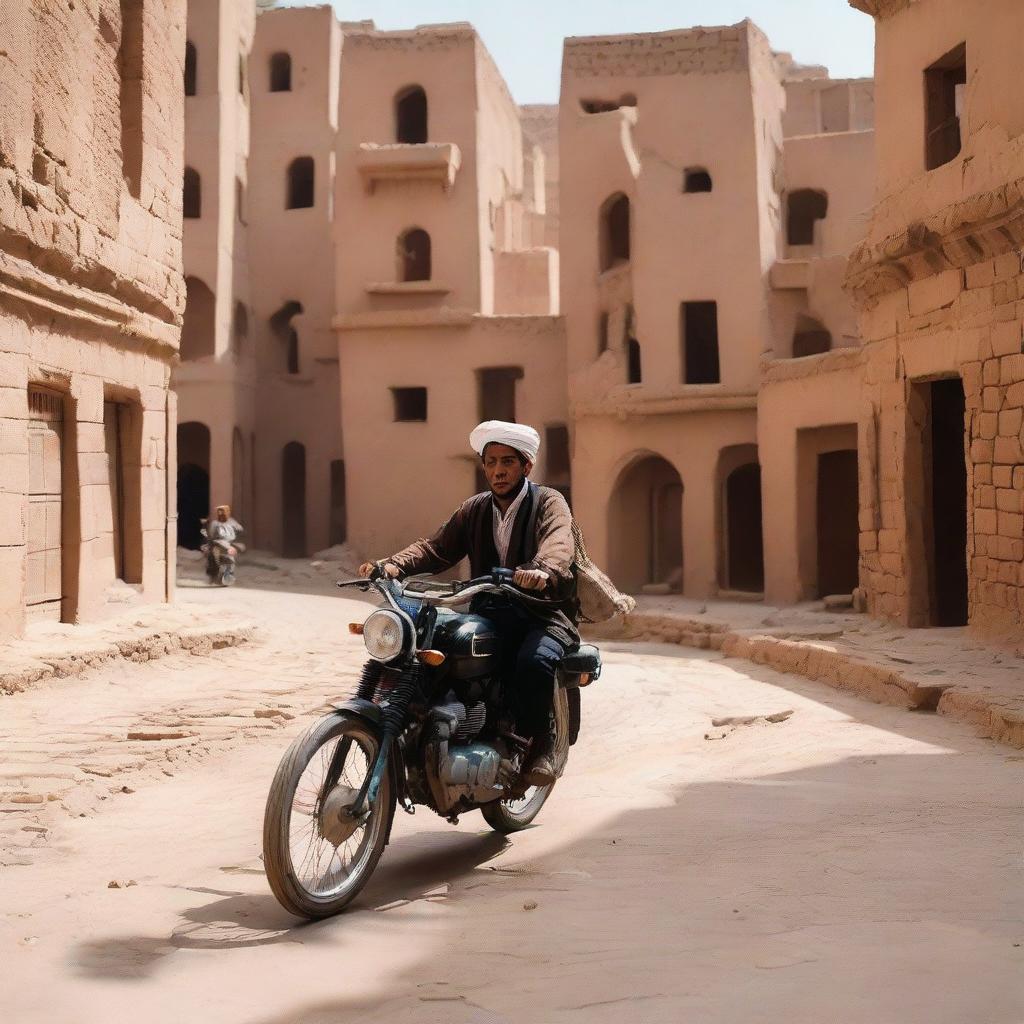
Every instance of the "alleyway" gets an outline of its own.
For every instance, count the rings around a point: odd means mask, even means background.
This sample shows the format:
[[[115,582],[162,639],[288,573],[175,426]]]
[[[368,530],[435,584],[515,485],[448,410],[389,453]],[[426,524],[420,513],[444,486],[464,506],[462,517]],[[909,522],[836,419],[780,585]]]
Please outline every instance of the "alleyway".
[[[259,858],[263,798],[281,751],[325,701],[347,690],[361,661],[361,644],[344,629],[366,606],[332,594],[326,574],[307,573],[261,589],[209,590],[185,585],[182,600],[246,612],[260,627],[255,642],[202,659],[180,654],[146,665],[121,665],[0,700],[0,774],[41,749],[56,750],[50,782],[40,772],[41,803],[4,806],[0,876],[0,1019],[24,1024],[54,1020],[300,1024],[334,1021],[462,1022],[814,1022],[1017,1024],[1024,1018],[1024,934],[1020,810],[1023,757],[942,718],[872,705],[806,680],[672,646],[605,644],[606,675],[584,695],[585,733],[537,827],[505,842],[471,814],[455,829],[424,812],[399,818],[377,877],[351,913],[316,925],[299,924],[280,911],[266,887]],[[785,722],[713,727],[712,717],[769,715],[793,710]]]

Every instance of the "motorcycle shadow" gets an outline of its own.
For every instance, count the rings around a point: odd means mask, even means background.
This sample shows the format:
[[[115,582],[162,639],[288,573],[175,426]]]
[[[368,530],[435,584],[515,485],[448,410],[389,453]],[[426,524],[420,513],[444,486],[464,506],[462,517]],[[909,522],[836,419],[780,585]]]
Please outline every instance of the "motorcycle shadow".
[[[95,978],[141,979],[154,973],[166,956],[180,949],[223,950],[314,940],[319,933],[327,937],[326,929],[343,925],[346,917],[423,899],[440,885],[452,884],[499,855],[511,845],[507,837],[494,833],[458,836],[446,831],[439,833],[418,833],[394,838],[369,885],[349,909],[338,917],[314,922],[298,920],[282,909],[270,893],[248,893],[197,886],[186,887],[189,892],[218,897],[182,912],[181,920],[164,940],[146,936],[117,936],[81,943],[74,958],[80,974]]]

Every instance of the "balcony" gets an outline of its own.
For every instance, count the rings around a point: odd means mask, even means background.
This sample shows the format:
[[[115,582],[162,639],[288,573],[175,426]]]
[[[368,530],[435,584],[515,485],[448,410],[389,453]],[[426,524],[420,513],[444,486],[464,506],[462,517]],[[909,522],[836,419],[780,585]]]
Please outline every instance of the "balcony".
[[[436,182],[447,192],[453,187],[461,162],[461,154],[458,146],[452,143],[396,144],[383,145],[363,142],[359,147],[356,158],[356,165],[368,193],[372,194],[379,182]]]

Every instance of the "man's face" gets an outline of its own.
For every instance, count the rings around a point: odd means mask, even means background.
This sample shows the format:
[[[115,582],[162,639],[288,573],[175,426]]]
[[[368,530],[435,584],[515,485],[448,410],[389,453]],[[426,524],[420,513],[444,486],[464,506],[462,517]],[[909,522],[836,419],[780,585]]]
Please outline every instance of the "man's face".
[[[217,520],[221,522],[226,522],[228,517],[227,512],[223,509],[219,509],[216,514]]]
[[[524,477],[529,475],[533,463],[527,462],[524,467],[519,453],[511,447],[493,442],[487,446],[483,456],[483,465],[485,476],[492,493],[499,498],[510,497],[517,492]]]

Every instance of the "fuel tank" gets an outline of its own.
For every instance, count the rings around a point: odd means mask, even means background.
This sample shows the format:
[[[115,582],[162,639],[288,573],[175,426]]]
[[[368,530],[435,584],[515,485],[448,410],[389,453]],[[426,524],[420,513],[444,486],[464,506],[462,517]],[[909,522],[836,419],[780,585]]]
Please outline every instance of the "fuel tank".
[[[439,610],[432,646],[445,652],[448,658],[450,676],[456,679],[469,680],[496,673],[499,665],[500,639],[497,629],[490,620],[478,615],[453,613],[449,610]]]

